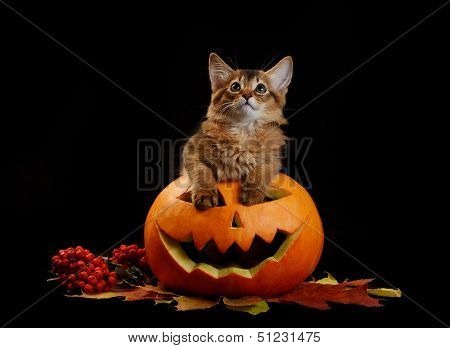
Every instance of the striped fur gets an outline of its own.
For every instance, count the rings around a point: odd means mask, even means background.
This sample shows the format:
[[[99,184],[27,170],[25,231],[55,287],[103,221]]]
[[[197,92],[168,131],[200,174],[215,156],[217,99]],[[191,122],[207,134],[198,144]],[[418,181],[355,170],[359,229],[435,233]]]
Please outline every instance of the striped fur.
[[[279,171],[281,166],[280,151],[286,140],[279,126],[287,123],[281,112],[285,104],[285,97],[292,75],[292,58],[286,57],[269,71],[253,70],[233,70],[213,52],[210,57],[210,76],[212,88],[211,102],[206,117],[200,128],[189,140],[183,150],[183,164],[184,172],[190,179],[193,202],[198,209],[206,209],[219,205],[216,183],[220,181],[241,180],[241,188],[240,199],[243,204],[250,205],[262,202],[265,196],[265,187]],[[258,87],[260,83],[267,89],[262,94]],[[239,83],[240,89],[232,88],[235,83]]]

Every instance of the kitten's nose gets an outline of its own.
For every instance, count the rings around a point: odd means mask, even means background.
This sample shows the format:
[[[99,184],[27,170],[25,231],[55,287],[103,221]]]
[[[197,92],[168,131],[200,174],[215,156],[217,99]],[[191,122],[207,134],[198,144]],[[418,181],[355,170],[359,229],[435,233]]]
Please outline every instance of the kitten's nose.
[[[247,101],[252,97],[252,93],[251,92],[247,92],[242,95],[246,100]]]

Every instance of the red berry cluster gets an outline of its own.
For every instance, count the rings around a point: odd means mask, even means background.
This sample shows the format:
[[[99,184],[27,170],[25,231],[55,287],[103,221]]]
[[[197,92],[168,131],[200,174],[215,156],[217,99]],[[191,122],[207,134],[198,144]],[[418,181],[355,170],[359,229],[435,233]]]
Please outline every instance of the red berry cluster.
[[[82,289],[85,293],[91,293],[109,291],[111,286],[117,285],[117,274],[114,272],[110,272],[107,265],[102,257],[96,257],[87,249],[78,246],[74,248],[71,247],[59,250],[58,254],[52,257],[52,271],[58,274],[58,279],[65,282],[64,284],[68,290],[72,290],[76,288]]]
[[[112,257],[109,259],[114,263],[119,264],[126,268],[132,265],[136,266],[141,269],[146,269],[148,266],[147,260],[145,254],[145,248],[138,248],[138,246],[134,244],[128,246],[126,245],[121,245],[120,247],[113,250]]]

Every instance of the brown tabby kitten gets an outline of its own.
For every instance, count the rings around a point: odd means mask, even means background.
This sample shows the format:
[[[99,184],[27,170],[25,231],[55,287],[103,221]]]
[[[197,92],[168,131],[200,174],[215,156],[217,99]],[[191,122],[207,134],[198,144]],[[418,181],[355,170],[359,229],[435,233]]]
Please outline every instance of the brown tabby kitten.
[[[268,71],[256,70],[234,70],[229,66],[215,53],[211,53],[209,60],[209,72],[212,88],[212,98],[206,117],[197,133],[190,138],[183,150],[184,172],[191,181],[192,200],[196,207],[202,210],[217,206],[219,202],[216,184],[218,181],[241,180],[240,202],[246,206],[264,202],[266,186],[279,171],[281,166],[280,151],[286,140],[279,126],[287,123],[282,113],[289,84],[292,77],[293,63],[291,57],[286,57]]]

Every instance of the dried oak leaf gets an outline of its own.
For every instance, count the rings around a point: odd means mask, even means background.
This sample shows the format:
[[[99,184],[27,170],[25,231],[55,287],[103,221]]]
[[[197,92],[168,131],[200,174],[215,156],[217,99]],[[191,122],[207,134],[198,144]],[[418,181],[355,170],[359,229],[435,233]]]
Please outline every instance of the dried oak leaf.
[[[353,304],[371,307],[381,307],[379,300],[368,295],[383,297],[400,297],[402,292],[398,289],[368,289],[368,284],[374,279],[363,279],[339,283],[331,274],[327,273],[327,276],[316,281],[302,283],[292,290],[279,296],[262,298],[257,296],[232,299],[226,297],[211,299],[192,296],[185,296],[169,291],[158,285],[149,284],[130,288],[122,288],[118,287],[109,292],[95,294],[69,295],[65,296],[93,299],[102,299],[121,298],[125,301],[152,300],[158,304],[163,303],[173,304],[178,311],[209,309],[222,303],[230,310],[245,312],[255,315],[266,312],[270,309],[268,303],[293,303],[322,310],[329,309],[329,303]]]
[[[90,294],[84,293],[80,295],[67,295],[65,296],[92,299],[102,299],[121,298],[125,301],[154,300],[157,303],[176,303],[175,308],[181,311],[191,310],[208,309],[220,303],[220,299],[213,300],[204,298],[189,296],[181,296],[167,290],[157,285],[144,285],[146,286],[141,286],[123,289],[119,288],[114,289],[113,291],[94,294]]]
[[[223,297],[222,300],[225,307],[231,310],[235,311],[239,311],[248,313],[252,315],[255,315],[266,312],[270,309],[267,302],[260,297],[248,297],[233,299]]]
[[[329,272],[325,272],[327,275],[327,277],[325,277],[316,281],[314,280],[310,282],[312,283],[322,284],[337,285],[338,283],[338,282]]]
[[[335,285],[310,283],[302,283],[293,290],[278,297],[279,298],[266,299],[270,302],[295,303],[308,307],[323,310],[330,308],[328,302],[347,304],[355,304],[370,307],[377,307],[382,306],[377,299],[370,297],[367,292],[367,284],[354,287],[350,287],[343,283]]]
[[[159,303],[162,303],[173,300],[174,295],[170,292],[164,290],[157,286],[149,285],[136,287],[128,288],[117,288],[111,291],[99,293],[91,294],[84,293],[80,295],[65,295],[68,297],[74,297],[92,299],[101,299],[122,298],[126,301],[153,300]]]
[[[346,281],[339,283],[329,272],[326,277],[315,281],[303,283],[287,293],[277,297],[266,299],[268,302],[291,303],[296,303],[304,306],[321,310],[330,309],[329,302],[345,304],[354,304],[369,307],[378,307],[383,305],[378,300],[369,296],[368,291],[368,283],[374,279],[363,279],[351,281]]]
[[[224,297],[222,299],[224,304],[230,306],[234,307],[245,306],[249,306],[260,302],[264,300],[260,297],[255,297],[247,297],[232,299]]]
[[[175,307],[179,310],[181,311],[194,310],[198,310],[211,308],[219,304],[220,303],[220,299],[213,300],[199,297],[185,296],[180,296],[175,298],[175,300],[177,303]]]
[[[225,305],[226,307],[227,308],[233,311],[237,311],[244,312],[248,313],[252,315],[257,315],[261,313],[267,312],[270,308],[267,302],[265,301],[260,301],[249,305],[243,306],[239,306]]]
[[[389,297],[400,298],[402,294],[401,290],[399,289],[382,288],[379,288],[375,289],[368,289],[368,294],[381,297]]]
[[[369,295],[381,297],[386,297],[399,298],[403,295],[400,289],[382,288],[368,288],[367,291]],[[335,285],[339,284],[337,280],[328,272],[324,272],[328,275],[323,278],[316,281],[311,281],[318,284],[326,284]],[[372,277],[367,279],[362,279],[350,281],[346,280],[343,283],[348,286],[359,286],[367,284],[374,280]]]

